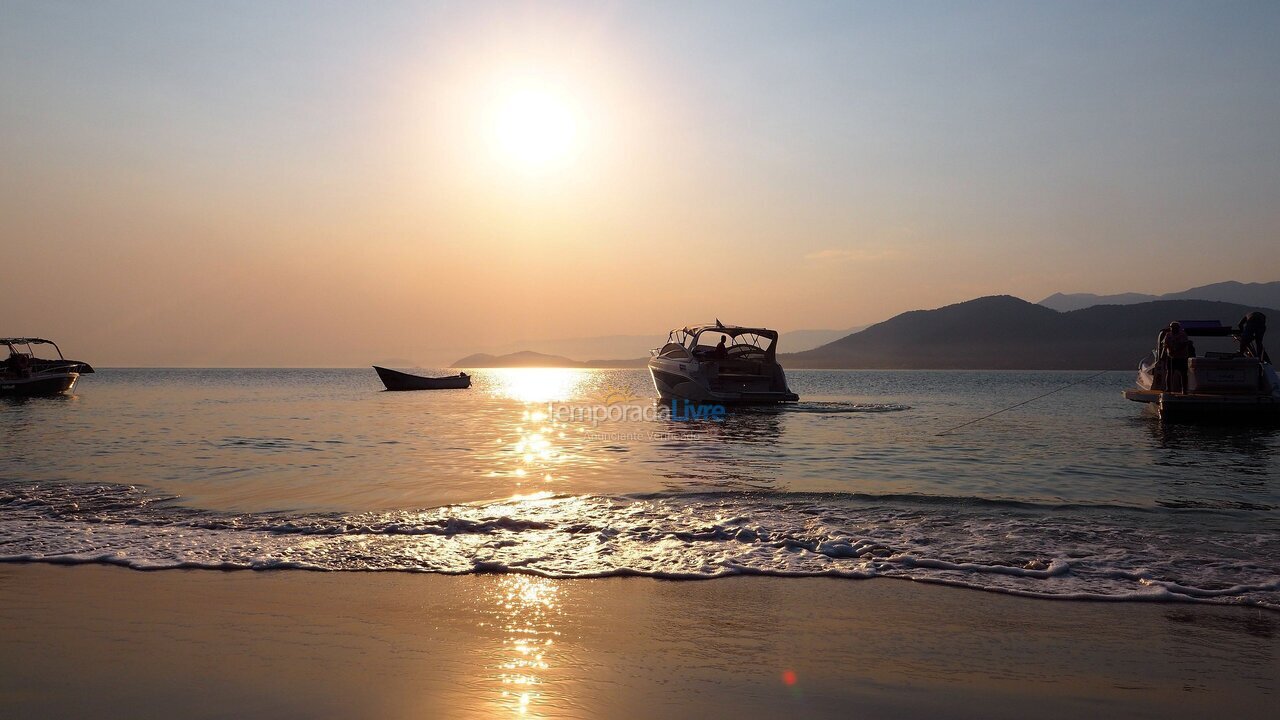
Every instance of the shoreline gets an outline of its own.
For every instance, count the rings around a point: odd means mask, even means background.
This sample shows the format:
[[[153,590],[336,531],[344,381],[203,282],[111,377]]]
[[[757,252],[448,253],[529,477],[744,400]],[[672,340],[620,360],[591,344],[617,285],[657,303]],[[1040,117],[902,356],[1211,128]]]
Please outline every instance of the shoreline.
[[[696,582],[633,578],[554,580],[527,574],[478,574],[156,571],[33,563],[0,565],[0,619],[8,629],[0,662],[0,715],[7,717],[514,717],[774,717],[787,713],[807,717],[1074,717],[1097,713],[1134,717],[1267,716],[1280,686],[1280,618],[1267,609],[1174,602],[1047,601],[929,583],[743,576]]]
[[[797,574],[753,571],[722,575],[657,575],[629,572],[607,573],[597,575],[563,576],[517,567],[460,572],[395,568],[340,569],[300,566],[218,566],[194,564],[175,566],[137,567],[122,559],[62,559],[53,557],[36,559],[0,559],[0,572],[6,567],[40,566],[61,567],[112,568],[142,573],[189,572],[233,573],[300,573],[324,575],[434,575],[453,577],[514,575],[555,582],[581,582],[638,579],[658,582],[697,583],[746,578],[765,578],[777,580],[833,580],[843,582],[887,581],[930,586],[1026,600],[1059,603],[1164,605],[1197,608],[1232,608],[1261,611],[1266,614],[1280,614],[1280,606],[1259,602],[1218,601],[1214,595],[1182,595],[1168,591],[1143,595],[1109,595],[1093,593],[1041,593],[1008,588],[982,587],[946,579],[892,575],[865,576],[830,574]],[[1254,588],[1268,590],[1275,589],[1268,585]]]

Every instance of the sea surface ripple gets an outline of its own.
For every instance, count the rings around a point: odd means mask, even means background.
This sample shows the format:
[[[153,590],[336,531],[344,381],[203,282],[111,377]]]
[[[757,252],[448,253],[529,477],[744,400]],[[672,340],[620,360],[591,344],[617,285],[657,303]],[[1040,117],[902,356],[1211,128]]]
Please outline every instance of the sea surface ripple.
[[[805,401],[790,407],[732,411],[723,421],[681,421],[653,399],[642,371],[478,371],[474,390],[431,393],[380,393],[371,371],[103,370],[72,397],[0,403],[0,561],[109,564],[148,570],[176,568],[467,573],[514,572],[569,578],[633,575],[672,579],[703,579],[735,575],[893,577],[1046,598],[1230,603],[1280,610],[1279,434],[1276,428],[1166,426],[1118,396],[1128,379],[1118,372],[941,438],[944,429],[1079,379],[1079,373],[795,372],[790,379]],[[590,421],[574,409],[619,407],[607,420]]]

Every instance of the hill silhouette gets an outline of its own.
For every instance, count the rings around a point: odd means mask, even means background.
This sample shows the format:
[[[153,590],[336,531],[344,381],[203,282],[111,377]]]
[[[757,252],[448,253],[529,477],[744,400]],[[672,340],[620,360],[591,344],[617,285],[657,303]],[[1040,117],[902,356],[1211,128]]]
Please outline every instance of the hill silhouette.
[[[502,355],[494,355],[483,353],[474,354],[460,359],[453,363],[450,367],[459,368],[504,368],[527,367],[586,367],[585,363],[560,356],[552,355],[530,351],[521,351]]]
[[[491,346],[466,349],[478,351],[462,360],[482,360],[487,363],[495,362],[495,358],[504,358],[508,355],[530,352],[550,356],[547,367],[556,367],[567,361],[575,365],[583,364],[593,367],[637,367],[645,364],[650,349],[662,345],[666,336],[666,330],[639,335],[616,335],[524,340]],[[866,328],[862,325],[837,329],[805,329],[784,331],[780,339],[780,347],[788,351],[802,351],[818,347]],[[398,361],[394,363],[379,363],[386,367],[406,367],[414,365],[413,361]],[[580,364],[570,358],[594,358]],[[471,367],[481,367],[472,363]]]
[[[1056,293],[1042,300],[1038,304],[1063,312],[1105,304],[1118,305],[1134,304],[1159,300],[1208,300],[1260,307],[1280,307],[1280,281],[1263,283],[1241,283],[1234,280],[1196,287],[1183,291],[1158,295],[1135,293],[1126,293],[1110,295],[1099,295],[1088,293]]]
[[[1154,345],[1158,330],[1173,320],[1217,320],[1232,325],[1248,311],[1257,309],[1279,318],[1280,312],[1249,305],[1199,300],[1165,300],[1126,305],[1101,305],[1068,312],[1060,312],[1010,296],[989,296],[933,310],[911,311],[810,351],[780,355],[780,360],[786,368],[950,369],[1132,369]]]
[[[1139,293],[1124,293],[1104,295],[1089,293],[1056,293],[1041,300],[1038,304],[1060,312],[1066,312],[1102,304],[1123,305],[1134,304],[1159,300],[1161,296]]]

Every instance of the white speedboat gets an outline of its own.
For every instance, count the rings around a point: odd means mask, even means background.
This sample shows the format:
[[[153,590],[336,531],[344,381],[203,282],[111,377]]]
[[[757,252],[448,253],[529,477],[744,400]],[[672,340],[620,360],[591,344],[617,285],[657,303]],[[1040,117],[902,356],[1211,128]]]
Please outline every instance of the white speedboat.
[[[89,364],[79,361],[65,359],[57,345],[52,341],[40,338],[0,338],[0,344],[8,348],[8,357],[0,363],[0,396],[15,396],[19,397],[55,395],[73,390],[80,375],[95,372]],[[58,355],[57,360],[37,357],[32,346],[38,345],[51,345]]]
[[[1180,321],[1188,337],[1193,340],[1192,356],[1187,361],[1186,388],[1181,388],[1173,381],[1170,361],[1163,349],[1166,330],[1160,330],[1155,349],[1139,364],[1136,388],[1124,391],[1125,399],[1146,404],[1155,409],[1160,418],[1168,420],[1191,419],[1249,419],[1261,417],[1280,418],[1280,378],[1264,350],[1249,353],[1210,351],[1197,355],[1194,349],[1195,339],[1231,338],[1236,331],[1215,321]]]
[[[795,401],[800,398],[788,388],[783,368],[776,361],[777,332],[763,328],[722,325],[718,320],[715,324],[700,325],[672,330],[663,346],[652,350],[648,365],[656,390],[662,398],[725,404],[738,403],[767,403]],[[700,344],[704,337],[713,340],[713,344]]]

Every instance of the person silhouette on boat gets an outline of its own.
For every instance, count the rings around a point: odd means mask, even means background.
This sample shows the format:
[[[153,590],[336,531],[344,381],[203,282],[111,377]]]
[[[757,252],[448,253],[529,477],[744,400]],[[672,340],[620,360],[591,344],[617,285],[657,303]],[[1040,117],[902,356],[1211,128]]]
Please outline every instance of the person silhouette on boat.
[[[31,360],[30,356],[20,352],[12,351],[6,364],[11,374],[16,377],[24,378],[30,375]]]
[[[1173,382],[1174,376],[1178,378],[1178,390],[1185,394],[1187,390],[1188,370],[1188,361],[1191,351],[1191,341],[1179,322],[1175,321],[1170,324],[1163,341],[1168,365],[1167,380],[1167,390],[1174,391]]]
[[[717,345],[713,351],[712,357],[716,359],[723,359],[727,358],[727,351],[726,342],[727,336],[722,335]]]
[[[1239,342],[1240,353],[1247,356],[1251,355],[1259,359],[1264,359],[1265,352],[1262,343],[1266,328],[1266,317],[1262,312],[1252,311],[1244,316],[1237,325],[1237,338]]]

